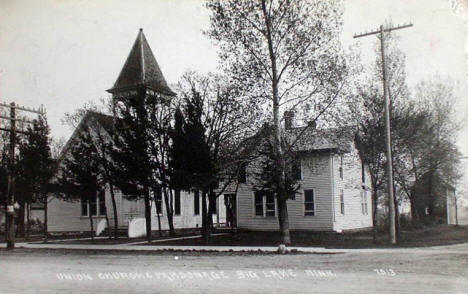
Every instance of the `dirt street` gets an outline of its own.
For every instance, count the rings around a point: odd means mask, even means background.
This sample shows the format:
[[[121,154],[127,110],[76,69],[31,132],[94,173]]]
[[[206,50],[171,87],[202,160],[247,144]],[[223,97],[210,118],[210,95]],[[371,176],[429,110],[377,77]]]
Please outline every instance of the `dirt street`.
[[[165,254],[105,253],[94,253],[83,251],[55,251],[21,250],[11,253],[4,250],[0,251],[0,293],[244,293],[421,293],[468,293],[468,251],[459,246],[457,251],[434,250],[382,252],[367,252],[336,254],[272,255],[215,255],[211,254],[200,256],[184,253]]]

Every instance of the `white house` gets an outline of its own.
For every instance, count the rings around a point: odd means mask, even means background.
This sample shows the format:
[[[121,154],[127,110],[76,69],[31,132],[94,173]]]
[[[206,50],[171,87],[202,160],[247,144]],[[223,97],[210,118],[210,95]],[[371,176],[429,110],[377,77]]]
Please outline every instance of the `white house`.
[[[287,201],[290,230],[342,231],[367,228],[372,226],[372,218],[371,197],[367,182],[369,178],[367,170],[362,165],[352,139],[352,134],[350,130],[342,129],[318,130],[308,127],[295,148],[295,152],[300,153],[300,164],[297,164],[297,175],[300,188],[294,198]],[[237,191],[237,227],[252,230],[279,230],[277,202],[272,194],[256,191],[255,184],[255,164],[247,165],[247,176],[245,182],[239,184]],[[304,127],[294,128],[287,118],[285,132],[287,136],[295,136],[302,131]]]

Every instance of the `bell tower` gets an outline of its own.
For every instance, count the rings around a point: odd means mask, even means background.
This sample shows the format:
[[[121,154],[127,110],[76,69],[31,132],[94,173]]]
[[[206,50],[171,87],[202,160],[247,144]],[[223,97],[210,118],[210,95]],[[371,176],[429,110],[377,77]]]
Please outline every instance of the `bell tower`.
[[[132,97],[137,97],[141,95],[150,96],[156,96],[160,97],[164,100],[168,100],[172,97],[176,95],[169,87],[146,39],[142,29],[140,29],[138,35],[119,75],[112,88],[106,91],[112,94],[114,103]]]

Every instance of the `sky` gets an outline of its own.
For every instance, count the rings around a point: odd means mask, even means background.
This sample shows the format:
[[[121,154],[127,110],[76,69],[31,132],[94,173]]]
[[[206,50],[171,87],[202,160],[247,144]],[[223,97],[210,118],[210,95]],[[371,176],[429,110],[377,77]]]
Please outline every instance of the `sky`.
[[[30,107],[45,106],[53,137],[68,139],[73,130],[61,123],[64,113],[73,111],[88,101],[96,101],[109,95],[105,90],[111,88],[120,71],[140,28],[142,28],[165,77],[169,84],[175,84],[186,70],[195,70],[203,73],[216,70],[217,58],[215,45],[201,32],[209,27],[209,16],[200,0],[0,0],[0,102],[7,103],[13,102]],[[375,37],[353,39],[354,34],[375,29],[386,20],[391,20],[393,24],[413,23],[414,27],[396,32],[400,37],[400,47],[407,57],[406,68],[410,87],[422,80],[436,77],[453,80],[459,103],[459,114],[468,126],[467,73],[468,39],[464,38],[468,30],[468,4],[466,0],[460,1],[458,12],[454,13],[449,0],[345,0],[345,9],[342,41],[345,46],[358,46],[362,51],[363,60],[375,61]],[[459,138],[459,145],[464,156],[468,156],[468,127],[466,127]]]

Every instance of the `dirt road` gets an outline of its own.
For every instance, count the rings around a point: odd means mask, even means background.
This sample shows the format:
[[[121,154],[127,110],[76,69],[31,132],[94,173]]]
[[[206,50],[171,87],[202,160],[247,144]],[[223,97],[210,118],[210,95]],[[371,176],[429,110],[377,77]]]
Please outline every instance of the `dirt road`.
[[[0,251],[0,293],[244,293],[418,293],[468,293],[468,253],[462,247],[459,251],[429,250],[409,252],[363,252],[339,254],[277,255],[208,255],[198,256],[183,254],[168,254],[160,255],[125,253],[94,253],[83,251],[39,251],[32,249],[14,252]]]

